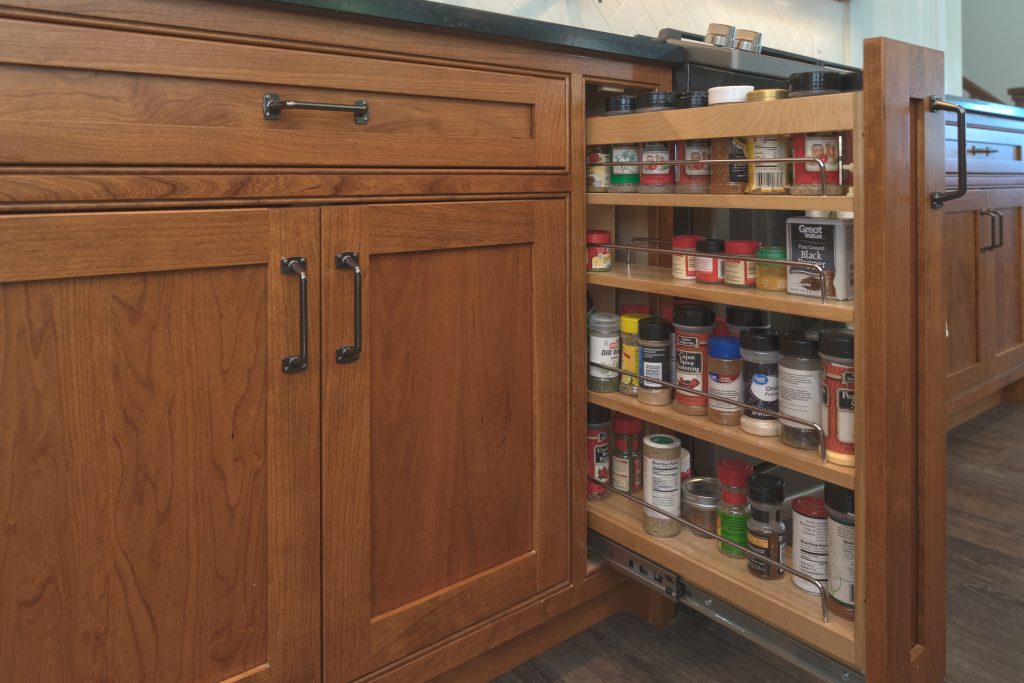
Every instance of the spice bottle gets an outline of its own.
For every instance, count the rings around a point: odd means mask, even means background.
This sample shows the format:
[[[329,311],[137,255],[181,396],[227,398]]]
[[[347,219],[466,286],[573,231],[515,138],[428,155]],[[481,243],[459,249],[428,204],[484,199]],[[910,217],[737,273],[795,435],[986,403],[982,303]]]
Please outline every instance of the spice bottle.
[[[778,432],[778,421],[774,416],[756,409],[763,408],[778,412],[778,377],[779,341],[777,332],[770,329],[746,329],[740,334],[741,353],[743,360],[743,386],[745,402],[754,408],[744,408],[740,421],[740,429],[757,436],[775,436]]]
[[[789,188],[788,175],[788,164],[784,162],[772,162],[771,160],[788,157],[789,135],[765,135],[763,136],[751,136],[745,139],[744,151],[746,158],[756,160],[748,165],[748,179],[746,194],[786,194]]]
[[[818,497],[805,496],[792,500],[792,567],[824,583],[828,580],[828,542],[827,515],[825,501]],[[817,585],[793,574],[792,579],[794,585],[800,589],[818,595]]]
[[[610,271],[612,268],[612,249],[608,246],[611,242],[611,236],[609,231],[603,230],[588,230],[586,233],[587,255],[587,272],[604,271]]]
[[[737,260],[726,258],[724,262],[724,278],[726,284],[739,287],[754,287],[756,283],[756,263],[752,261]],[[755,256],[759,246],[759,242],[752,240],[730,240],[725,243],[725,253],[749,256]]]
[[[724,251],[724,241],[720,239],[708,238],[698,241],[697,250],[701,255],[695,258],[696,280],[701,283],[710,284],[720,284],[724,282],[724,261],[720,256]]]
[[[747,163],[713,164],[711,170],[710,193],[715,194],[742,194],[746,192],[749,176]],[[717,138],[712,140],[711,147],[712,159],[720,160],[731,159],[745,159],[744,140],[737,138]],[[713,106],[746,101],[747,93],[753,90],[753,86],[723,86],[709,89],[709,105]]]
[[[639,182],[639,166],[635,165],[611,166],[610,192],[636,193]],[[605,101],[605,116],[614,116],[634,113],[636,109],[636,97],[629,95],[609,95]],[[611,162],[637,162],[639,158],[639,146],[635,143],[616,143],[611,146]]]
[[[711,173],[711,164],[689,164],[677,166],[675,192],[682,194],[705,194],[709,192]],[[690,139],[676,142],[676,159],[680,161],[701,161],[709,159],[711,155],[711,141],[707,139]],[[695,91],[681,94],[677,101],[677,108],[694,108],[707,106],[707,92]]]
[[[674,315],[676,384],[684,387],[706,392],[708,380],[707,357],[707,345],[714,329],[715,313],[713,309],[687,306],[676,309]],[[678,412],[689,415],[705,415],[707,411],[707,397],[685,392],[677,389],[672,407]]]
[[[665,162],[671,161],[672,142],[667,141],[643,142],[640,149],[641,159],[644,162],[640,169],[640,183],[638,187],[638,193],[673,193],[675,188],[673,167]],[[674,110],[676,106],[676,92],[643,92],[637,96],[637,112],[649,112]]]
[[[841,179],[841,160],[842,133],[831,131],[796,134],[792,136],[793,157],[815,157],[825,162],[826,174],[826,195],[844,195],[847,189]],[[789,98],[813,96],[840,92],[842,85],[842,76],[837,72],[813,71],[793,74],[788,81]],[[793,182],[789,191],[795,195],[821,195],[821,176],[819,164],[811,162],[798,162],[794,165]]]
[[[672,377],[672,345],[670,327],[665,320],[655,317],[650,317],[638,321],[638,340],[640,348],[640,360],[641,374],[646,377],[669,382]],[[638,392],[639,403],[650,405],[668,405],[672,400],[672,389],[653,382],[642,380]]]
[[[768,263],[756,263],[756,289],[767,291],[778,291],[783,292],[787,290],[787,269],[785,264],[776,265]],[[757,257],[765,259],[786,260],[786,249],[782,246],[763,246],[757,250]]]
[[[721,485],[715,478],[698,477],[686,480],[683,485],[683,518],[687,521],[710,533],[704,533],[693,528],[689,528],[690,533],[699,537],[710,538],[710,534],[717,533],[717,512],[721,494]]]
[[[696,280],[696,256],[690,255],[674,255],[672,258],[672,277],[676,279],[687,280]],[[672,237],[672,246],[673,250],[696,250],[699,242],[703,240],[703,237],[696,235],[680,235]]]
[[[589,345],[589,361],[611,368],[618,369],[620,360],[619,316],[611,313],[592,313],[588,321]],[[588,379],[588,389],[597,392],[617,392],[619,381],[619,372],[589,366]]]
[[[821,379],[821,362],[818,352],[817,335],[796,331],[782,335],[780,342],[779,377],[779,412],[806,420],[820,425],[822,400]],[[796,422],[780,419],[780,440],[791,447],[813,449],[819,446],[819,438],[817,430]]]
[[[781,519],[781,509],[785,498],[783,479],[769,474],[758,474],[748,477],[748,493],[751,509],[751,515],[747,524],[747,546],[753,552],[781,564],[785,545],[785,525]],[[782,569],[767,562],[748,556],[748,571],[757,578],[768,579],[780,579],[784,573]]]
[[[680,469],[681,443],[679,439],[673,436],[664,434],[653,434],[643,439],[644,452],[643,456],[644,468],[643,477],[644,501],[665,512],[676,516],[680,516]],[[658,537],[670,537],[678,534],[682,525],[677,521],[644,507],[643,530],[650,535]]]
[[[608,484],[609,478],[611,411],[606,408],[592,404],[587,404],[587,411],[588,477]],[[588,500],[598,500],[606,498],[610,494],[605,486],[588,481],[587,486],[587,494]]]
[[[638,325],[640,320],[649,316],[648,314],[634,313],[627,313],[620,316],[621,336],[621,369],[640,375]],[[622,374],[619,379],[619,392],[625,395],[637,396],[639,388],[639,379]]]
[[[632,493],[639,493],[642,489],[642,458],[641,445],[643,421],[638,418],[622,413],[616,413],[612,424],[614,435],[614,445],[611,458],[611,486],[617,490]]]
[[[832,328],[821,331],[819,348],[822,365],[823,383],[822,428],[825,434],[827,459],[834,464],[849,466],[854,466],[855,412],[854,357],[854,333],[844,328]]]
[[[726,317],[729,333],[738,339],[743,330],[748,329],[757,329],[768,328],[770,324],[770,317],[768,312],[762,310],[731,306],[727,306],[726,311]]]
[[[708,348],[708,393],[714,396],[719,396],[739,402],[743,401],[742,369],[743,365],[739,340],[730,336],[714,336],[709,339]],[[725,402],[709,399],[707,413],[708,419],[716,424],[727,425],[739,425],[742,408]]]
[[[828,518],[827,522],[828,544],[828,605],[831,612],[844,619],[853,620],[855,611],[855,541],[854,492],[833,484],[825,483],[825,499]]]
[[[747,495],[747,481],[752,472],[752,466],[745,461],[734,459],[718,461],[717,474],[721,487],[721,499],[717,513],[717,531],[718,535],[742,547],[747,546],[747,524],[751,511]],[[738,559],[746,557],[745,553],[720,541],[719,550],[726,556]]]
[[[591,164],[603,164],[611,161],[611,147],[604,145],[596,145],[587,147],[586,186],[587,192],[602,193],[608,192],[610,187],[611,167]]]

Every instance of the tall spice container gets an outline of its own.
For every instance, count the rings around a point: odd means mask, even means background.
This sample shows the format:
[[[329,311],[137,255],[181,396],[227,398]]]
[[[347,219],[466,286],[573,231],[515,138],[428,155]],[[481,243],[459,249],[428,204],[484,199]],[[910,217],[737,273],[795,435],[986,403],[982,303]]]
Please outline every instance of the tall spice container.
[[[673,378],[670,325],[664,320],[655,316],[639,320],[638,328],[641,374],[645,377],[670,382]],[[638,395],[639,402],[648,405],[669,405],[672,400],[672,389],[644,379],[640,384]]]
[[[743,386],[745,402],[753,408],[744,408],[740,421],[740,429],[757,436],[773,436],[778,434],[778,419],[769,413],[756,410],[760,408],[778,412],[778,375],[779,345],[778,334],[772,329],[744,329],[740,336],[741,352],[743,359]]]
[[[611,422],[611,411],[606,408],[592,404],[587,405],[587,415],[588,477],[607,484],[609,480],[610,434]],[[600,500],[605,498],[610,494],[605,486],[588,481],[587,486],[588,500]]]
[[[640,166],[640,179],[637,191],[641,193],[673,193],[675,189],[673,167],[666,162],[671,161],[671,151],[672,143],[668,141],[651,141],[641,143],[640,148],[641,159],[644,163]],[[676,92],[643,92],[637,96],[637,113],[674,110],[676,106]]]
[[[613,419],[614,445],[611,460],[611,480],[612,488],[623,492],[638,493],[642,492],[643,472],[641,445],[643,422],[638,418],[622,413],[616,413]]]
[[[827,586],[828,572],[828,532],[826,502],[820,497],[805,496],[792,500],[792,543],[793,547],[792,567],[818,580]],[[794,574],[792,580],[794,585],[805,592],[817,594],[819,588],[813,583]]]
[[[731,336],[717,336],[709,338],[708,351],[708,393],[738,402],[743,402],[743,364],[739,340]],[[711,422],[723,425],[739,425],[742,408],[713,398],[708,401],[707,417]]]
[[[747,527],[747,545],[751,551],[777,563],[782,562],[785,545],[785,525],[781,518],[781,510],[785,497],[783,479],[770,474],[759,474],[748,477],[748,495],[751,507],[751,515]],[[782,569],[765,561],[748,556],[748,571],[757,578],[766,579],[780,579],[784,573]]]
[[[620,316],[621,336],[621,369],[640,375],[640,354],[638,333],[640,320],[649,316],[645,314],[627,313]],[[623,374],[619,379],[619,393],[630,396],[637,396],[639,388],[639,379]]]
[[[854,452],[855,426],[854,333],[844,328],[829,328],[820,333],[820,355],[822,362],[823,386],[822,426],[826,440],[826,455],[829,462],[840,465],[853,466],[855,461]]]
[[[747,545],[747,525],[751,512],[747,494],[747,482],[752,472],[752,465],[736,458],[718,461],[717,474],[721,487],[721,499],[718,510],[717,529],[718,535],[745,549]],[[719,546],[720,553],[738,560],[747,556],[744,552],[720,541]]]
[[[674,313],[676,384],[707,393],[708,376],[707,359],[707,344],[714,328],[715,316],[714,310],[703,308],[689,306],[676,309]],[[705,415],[707,411],[707,397],[700,395],[677,390],[672,407],[678,412],[689,415]]]
[[[780,342],[779,379],[779,412],[820,425],[822,400],[822,372],[816,335],[795,331],[783,335]],[[791,447],[813,449],[819,447],[819,436],[817,430],[793,421],[780,419],[780,440]]]
[[[619,369],[620,353],[619,317],[614,313],[591,313],[588,322],[589,346],[589,361],[610,368]],[[618,391],[619,373],[613,370],[606,370],[589,365],[588,372],[588,389],[597,392],[607,393]]]
[[[783,162],[774,162],[770,160],[783,158],[788,155],[789,137],[785,135],[755,135],[745,139],[745,157],[757,161],[749,164],[748,172],[749,176],[746,192],[750,194],[786,194],[789,188],[788,174],[789,166]],[[746,94],[747,102],[760,102],[784,99],[789,95],[786,89],[757,89]]]
[[[636,193],[639,183],[639,165],[625,165],[612,167],[609,191],[617,193]],[[615,116],[635,113],[637,102],[635,96],[627,95],[609,95],[605,101],[605,116]],[[639,162],[639,146],[634,143],[616,143],[611,146],[611,162]]]
[[[643,476],[644,498],[646,502],[671,515],[680,516],[681,492],[680,465],[682,449],[680,440],[674,436],[662,434],[655,434],[644,438],[644,471]],[[645,507],[643,511],[643,530],[650,535],[658,537],[669,537],[677,535],[683,526],[677,521]]]
[[[828,517],[828,603],[830,611],[844,619],[853,620],[855,612],[855,543],[854,492],[833,484],[825,483],[825,498]]]
[[[711,164],[689,164],[677,166],[675,192],[681,194],[705,194],[709,192],[711,173]],[[711,158],[711,141],[706,139],[689,139],[676,142],[676,159],[682,161],[702,161]],[[708,105],[707,92],[697,91],[681,93],[677,101],[677,107],[681,109],[703,107]]]
[[[711,169],[710,193],[715,194],[742,194],[746,192],[749,178],[748,167],[746,163],[714,164]],[[724,86],[708,89],[708,101],[711,106],[745,102],[747,94],[753,90],[753,86]],[[718,138],[711,141],[712,158],[717,160],[732,159],[746,159],[743,140],[735,138]]]

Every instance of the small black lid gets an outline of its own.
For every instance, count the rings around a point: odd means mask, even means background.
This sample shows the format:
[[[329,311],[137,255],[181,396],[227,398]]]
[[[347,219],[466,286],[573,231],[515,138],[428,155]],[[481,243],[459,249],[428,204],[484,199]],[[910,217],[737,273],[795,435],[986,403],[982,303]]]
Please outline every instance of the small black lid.
[[[720,239],[710,238],[706,238],[699,241],[696,248],[698,252],[707,253],[720,253],[724,252],[724,241]]]
[[[741,330],[740,337],[741,348],[754,351],[777,351],[779,347],[779,335],[775,330],[768,328],[750,328]]]
[[[637,108],[675,108],[677,105],[677,96],[675,92],[661,91],[641,92],[637,97]]]
[[[587,405],[587,424],[598,424],[611,421],[611,410],[602,406],[589,403]]]
[[[801,357],[810,357],[817,358],[818,354],[818,340],[817,335],[812,335],[802,331],[790,331],[781,336],[780,341],[780,351],[784,356]]]
[[[665,341],[670,339],[671,328],[668,322],[661,318],[657,317],[650,317],[639,320],[638,324],[638,338],[650,341]]]
[[[863,91],[863,72],[861,71],[846,72],[842,76],[842,91]]]
[[[637,104],[637,98],[632,95],[620,94],[606,95],[605,104],[605,113],[620,112],[630,112],[635,111]]]
[[[675,309],[674,314],[674,323],[681,326],[696,327],[703,327],[712,326],[715,321],[715,311],[712,309],[693,306],[683,306]]]
[[[847,359],[852,359],[854,356],[854,333],[846,328],[830,328],[821,331],[820,336],[819,349],[820,353],[825,355]]]
[[[769,323],[769,315],[767,311],[740,307],[734,307],[730,306],[726,308],[726,319],[729,324],[742,327],[766,327]]]
[[[780,504],[785,500],[784,485],[784,481],[780,478],[774,475],[768,474],[755,474],[748,477],[748,496],[751,501],[755,502],[773,504]]]
[[[831,483],[825,483],[824,494],[826,504],[830,509],[847,514],[854,514],[854,493],[853,491]]]
[[[819,92],[840,91],[842,87],[842,73],[834,71],[810,71],[792,74],[787,82],[787,86],[790,93],[800,93],[811,94]]]
[[[695,108],[708,106],[708,95],[707,91],[690,91],[688,92],[680,93],[676,100],[677,104],[677,108]]]

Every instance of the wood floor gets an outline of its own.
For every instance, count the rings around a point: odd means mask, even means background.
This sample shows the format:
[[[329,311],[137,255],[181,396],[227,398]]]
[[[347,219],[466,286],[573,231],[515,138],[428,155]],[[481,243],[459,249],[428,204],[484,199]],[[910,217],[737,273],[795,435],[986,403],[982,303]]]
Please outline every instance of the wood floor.
[[[1024,629],[1024,488],[1024,404],[1004,403],[956,428],[949,436],[948,543],[948,595],[947,682],[954,683],[1024,680],[1024,649],[1019,642]],[[811,675],[793,670],[786,662],[700,615],[681,612],[669,626],[657,630],[631,614],[619,613],[525,663],[496,680],[504,683],[561,681],[712,682],[758,681],[787,682],[819,680]]]

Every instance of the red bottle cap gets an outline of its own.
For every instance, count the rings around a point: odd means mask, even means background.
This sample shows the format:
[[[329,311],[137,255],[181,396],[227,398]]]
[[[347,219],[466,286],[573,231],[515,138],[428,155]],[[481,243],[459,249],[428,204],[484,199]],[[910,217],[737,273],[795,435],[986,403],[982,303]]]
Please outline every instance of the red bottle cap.
[[[609,244],[611,241],[611,236],[609,231],[601,230],[590,230],[586,232],[586,244]]]
[[[681,235],[672,237],[672,247],[675,249],[688,249],[692,250],[696,249],[697,243],[703,239],[703,237],[698,235]]]
[[[662,318],[669,321],[673,319],[674,315],[674,310],[676,305],[676,301],[672,299],[661,302],[660,313]]]
[[[797,498],[792,501],[792,508],[794,512],[806,517],[824,519],[827,517],[825,502],[821,497],[806,496]]]
[[[638,418],[622,413],[615,413],[613,420],[613,431],[617,434],[640,434],[642,431],[643,421]]]
[[[726,459],[718,462],[717,467],[717,473],[719,481],[724,485],[742,488],[746,488],[747,484],[747,479],[752,473],[753,469],[752,465],[744,461],[736,459]]]
[[[648,315],[651,313],[649,304],[634,303],[630,304],[621,304],[619,307],[619,315],[634,314],[641,314]]]
[[[753,240],[728,240],[725,245],[725,253],[751,255],[755,255],[760,246],[760,242]]]

